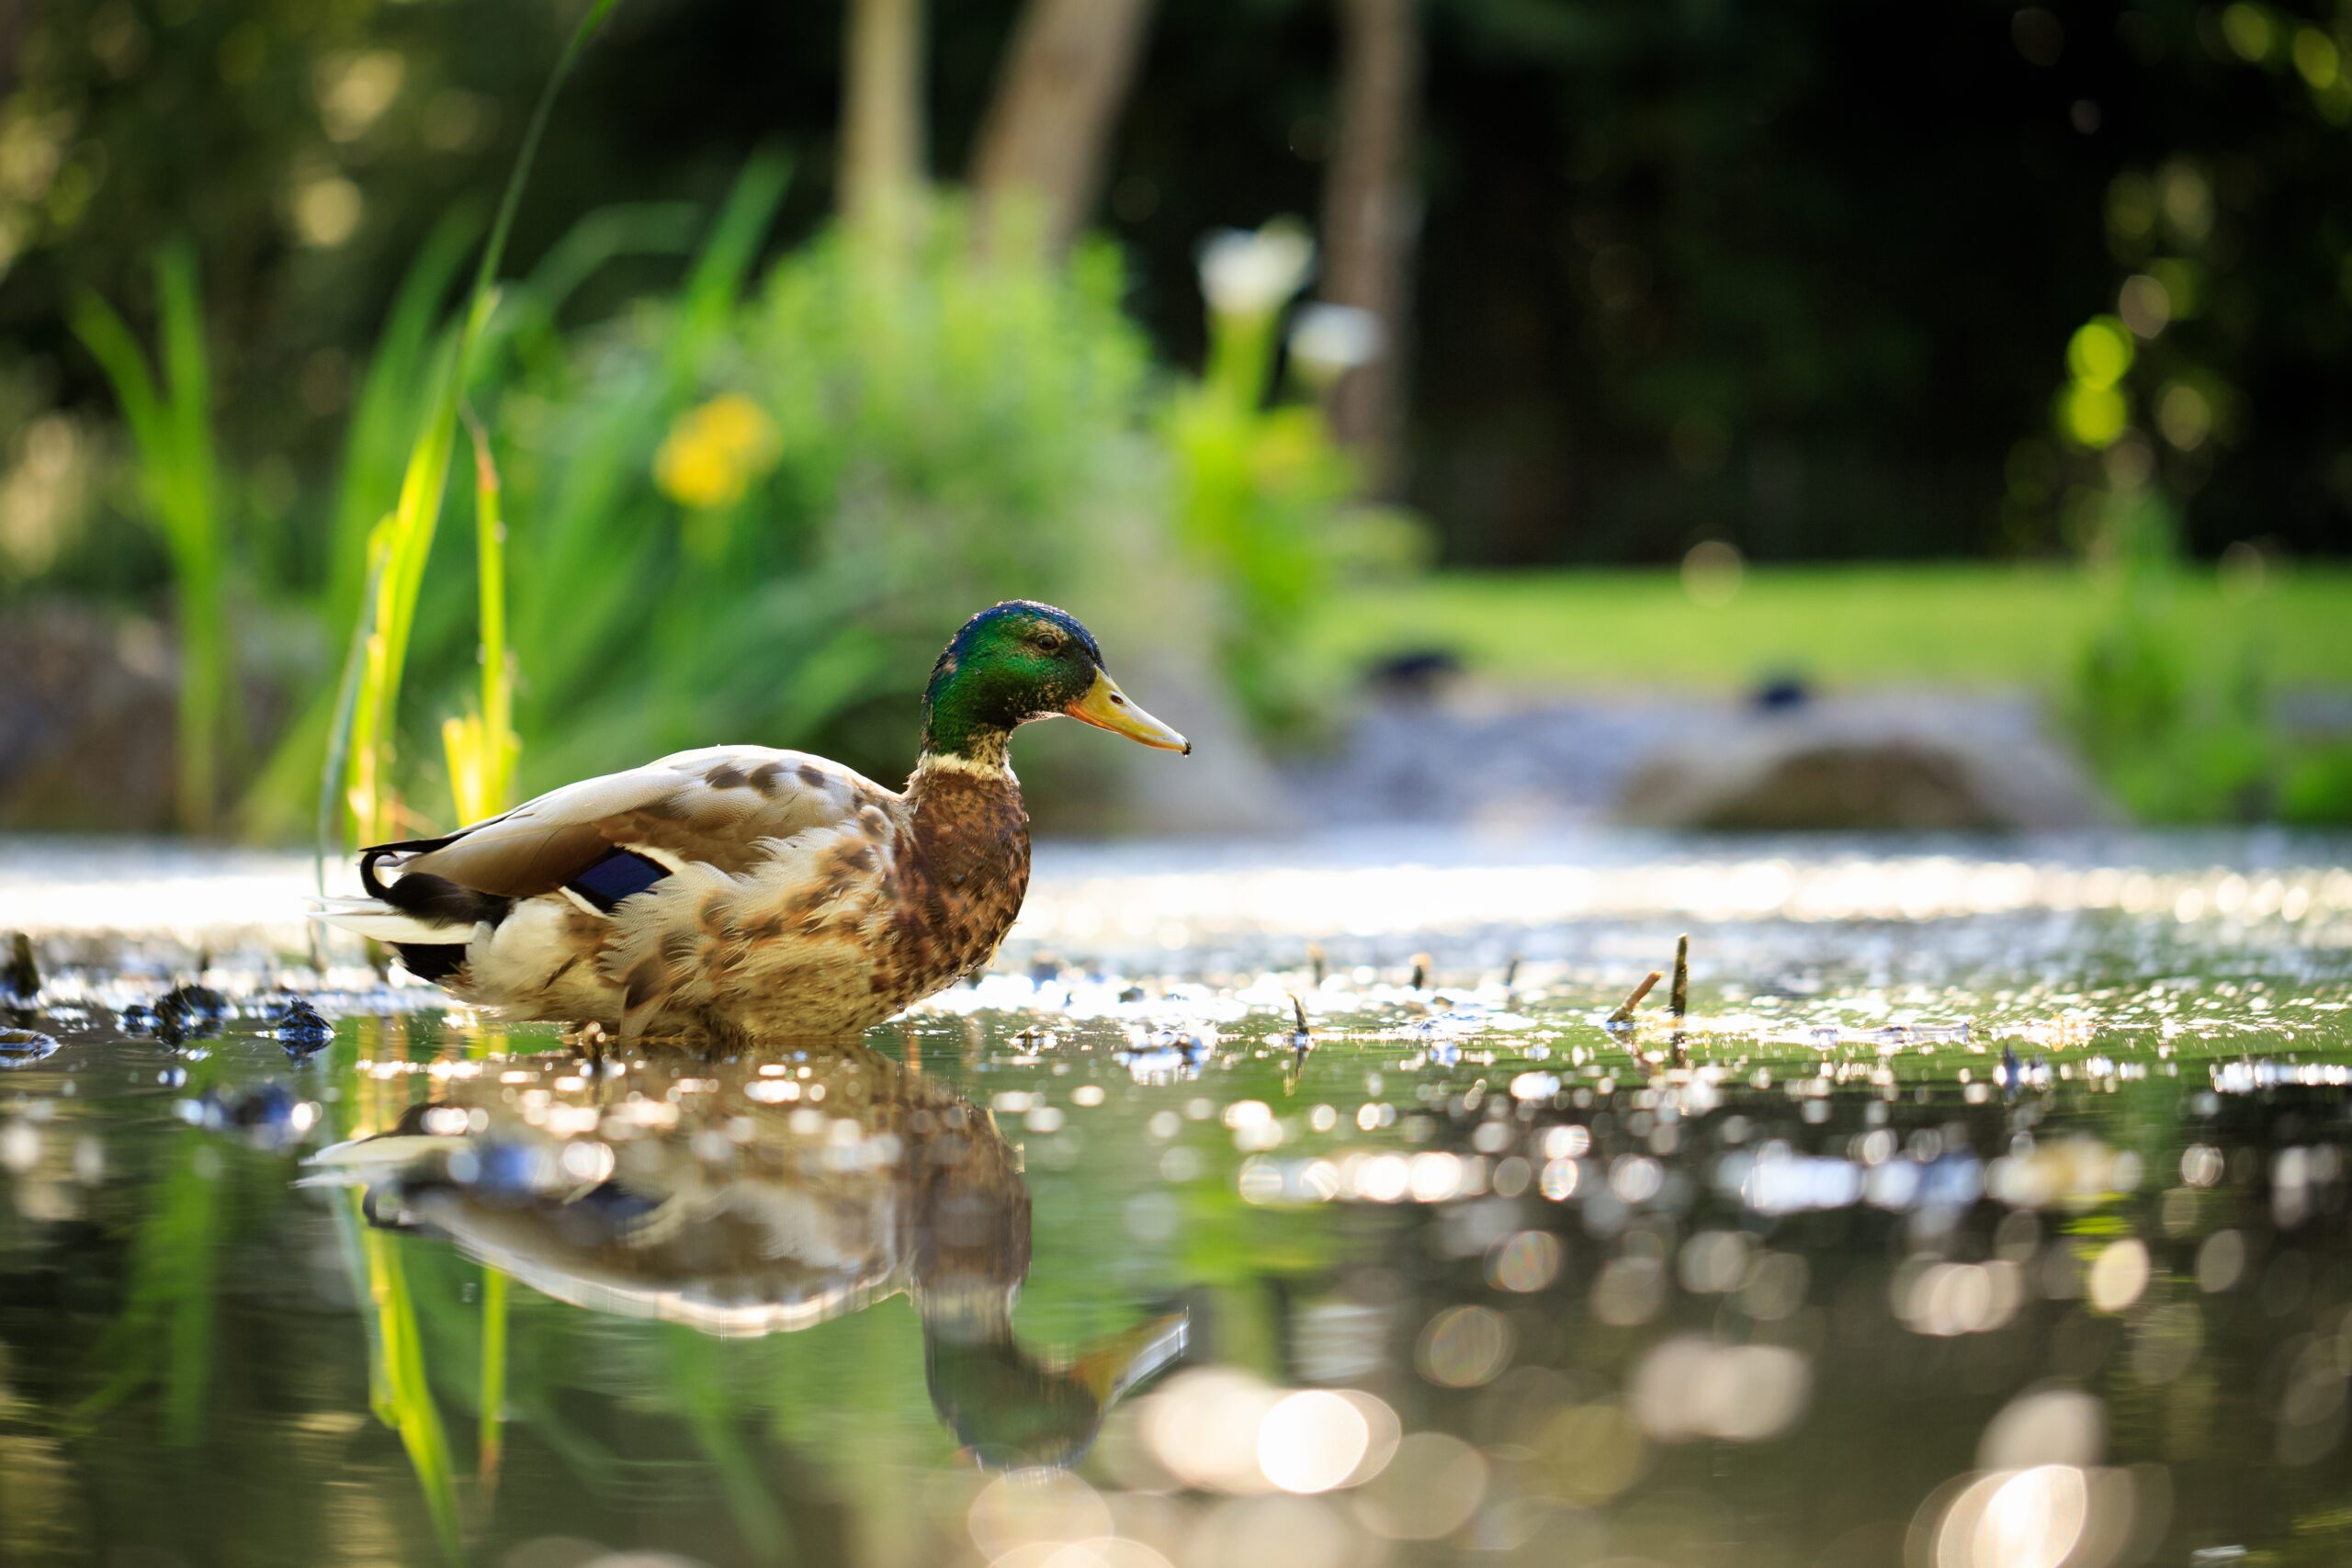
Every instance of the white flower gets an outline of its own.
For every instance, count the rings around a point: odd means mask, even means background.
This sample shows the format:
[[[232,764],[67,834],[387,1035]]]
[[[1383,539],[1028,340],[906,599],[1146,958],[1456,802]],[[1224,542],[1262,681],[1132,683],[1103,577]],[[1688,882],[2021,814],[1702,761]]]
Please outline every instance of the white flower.
[[[1363,308],[1318,302],[1301,310],[1289,333],[1290,353],[1302,376],[1312,384],[1325,387],[1351,370],[1371,363],[1380,357],[1386,348],[1386,325],[1377,314]]]
[[[1293,221],[1277,220],[1254,231],[1226,230],[1212,234],[1202,245],[1198,263],[1203,292],[1213,312],[1222,316],[1259,316],[1272,313],[1289,300],[1306,282],[1313,263],[1314,243],[1304,229]]]

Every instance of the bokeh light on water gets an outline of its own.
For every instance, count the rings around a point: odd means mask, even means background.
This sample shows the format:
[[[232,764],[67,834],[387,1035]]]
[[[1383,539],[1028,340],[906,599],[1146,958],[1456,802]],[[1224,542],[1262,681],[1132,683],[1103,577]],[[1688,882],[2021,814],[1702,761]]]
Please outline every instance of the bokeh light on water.
[[[1308,921],[1287,932],[1250,872],[1109,852],[1076,867],[991,973],[850,1048],[778,1049],[735,1057],[571,1048],[548,1030],[497,1030],[348,965],[317,982],[232,941],[208,979],[227,1008],[219,1026],[162,995],[185,958],[153,944],[56,974],[0,1087],[0,1408],[10,1562],[117,1549],[166,1562],[242,1521],[262,1561],[431,1561],[441,1546],[516,1568],[625,1560],[1199,1568],[1396,1562],[1984,1566],[2343,1559],[2352,1307],[2345,1235],[2352,1098],[2347,879],[2324,851],[2286,841],[2225,855],[2065,850],[1997,860],[1959,845],[1718,855],[1701,846],[1544,874],[1463,858],[1377,875],[1339,855],[1294,869]],[[1603,1021],[1682,928],[1694,931],[1692,1012],[1677,1030],[1657,992],[1628,1029]],[[300,985],[340,1024],[322,1048],[286,1038],[280,985]]]

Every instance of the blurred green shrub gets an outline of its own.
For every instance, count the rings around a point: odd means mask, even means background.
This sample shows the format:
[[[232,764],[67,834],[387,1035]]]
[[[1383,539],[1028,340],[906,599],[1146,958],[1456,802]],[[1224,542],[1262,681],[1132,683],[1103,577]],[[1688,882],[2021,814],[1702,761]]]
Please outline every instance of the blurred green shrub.
[[[2290,734],[2281,721],[2259,643],[2252,639],[2216,661],[2210,637],[2193,636],[2177,604],[2186,506],[2245,435],[2244,400],[2210,359],[2214,345],[2180,329],[2208,310],[2212,180],[2198,160],[2177,155],[2152,171],[2122,175],[2109,190],[2108,221],[2116,257],[2125,267],[2113,312],[2091,316],[2067,340],[2064,378],[2051,402],[2052,441],[2021,441],[2011,455],[2005,514],[2012,525],[2055,523],[2100,586],[2106,608],[2087,635],[2070,694],[2071,720],[2091,761],[2125,807],[2142,821],[2177,823],[2286,818],[2311,823],[2352,821],[2352,784],[2344,766]],[[2352,89],[2323,96],[2327,118],[2340,126]],[[2231,550],[2260,560],[2256,547],[2241,540]]]
[[[2275,811],[2278,819],[2297,826],[2340,827],[2352,822],[2352,746],[2337,743],[2312,747],[2289,759],[2279,784]]]
[[[2143,490],[2103,496],[2097,526],[2086,540],[2086,569],[2100,587],[2105,609],[2086,635],[2068,698],[2073,728],[2098,774],[2134,818],[2154,824],[2276,820],[2308,826],[2352,824],[2352,748],[2298,738],[2283,722],[2261,644],[2252,637],[2217,660],[2211,636],[2193,633],[2177,599],[2185,570],[2173,506],[2161,491]]]
[[[1208,357],[1202,379],[1175,389],[1159,423],[1176,469],[1176,515],[1182,546],[1220,584],[1215,632],[1220,665],[1250,716],[1264,729],[1294,729],[1325,716],[1335,673],[1301,656],[1297,627],[1345,570],[1391,569],[1419,558],[1417,532],[1395,513],[1352,504],[1359,475],[1314,401],[1272,401],[1280,357],[1280,321],[1313,266],[1314,244],[1301,227],[1277,220],[1254,232],[1223,231],[1204,244],[1199,269],[1208,316]]]
[[[2104,525],[2086,566],[2100,584],[2106,605],[2102,620],[2091,628],[2075,672],[2072,699],[2075,728],[2095,768],[2133,817],[2150,822],[2202,822],[2246,819],[2267,815],[2280,758],[2267,684],[2253,648],[2221,668],[2197,666],[2188,652],[2201,641],[2185,635],[2174,600],[2181,568],[2173,517],[2164,498],[2153,491],[2108,498]]]

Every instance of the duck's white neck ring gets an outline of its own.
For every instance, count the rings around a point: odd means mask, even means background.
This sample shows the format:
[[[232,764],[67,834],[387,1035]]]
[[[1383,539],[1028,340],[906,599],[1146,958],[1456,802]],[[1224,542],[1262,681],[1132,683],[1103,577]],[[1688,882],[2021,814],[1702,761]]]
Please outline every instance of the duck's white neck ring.
[[[999,747],[992,757],[976,758],[944,752],[926,753],[920,760],[915,770],[915,778],[920,779],[929,773],[953,773],[996,781],[1016,782],[1004,750]]]

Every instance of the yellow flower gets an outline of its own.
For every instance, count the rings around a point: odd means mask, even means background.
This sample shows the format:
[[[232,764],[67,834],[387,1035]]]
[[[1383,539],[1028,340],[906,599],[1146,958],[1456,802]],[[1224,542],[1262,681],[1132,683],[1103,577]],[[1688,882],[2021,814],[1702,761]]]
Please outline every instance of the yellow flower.
[[[655,456],[654,477],[663,493],[681,505],[696,509],[717,509],[739,502],[753,481],[773,468],[779,456],[779,443],[773,422],[756,403],[739,393],[724,393],[678,416]]]

